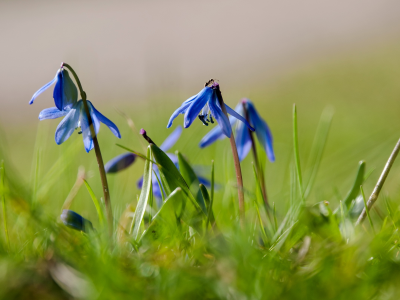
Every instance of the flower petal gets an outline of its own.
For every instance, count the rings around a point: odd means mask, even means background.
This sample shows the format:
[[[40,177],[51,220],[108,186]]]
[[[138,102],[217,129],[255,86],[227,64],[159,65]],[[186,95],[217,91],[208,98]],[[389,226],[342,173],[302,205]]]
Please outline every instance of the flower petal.
[[[249,130],[245,125],[244,123],[240,122],[238,122],[236,130],[236,138],[235,138],[239,159],[241,161],[246,157],[251,148],[252,144],[250,135]]]
[[[59,110],[63,110],[63,85],[64,87],[63,78],[63,69],[60,69],[58,73],[57,74],[57,79],[53,92],[53,96],[55,104],[55,105]]]
[[[233,116],[239,120],[245,123],[248,128],[252,131],[255,131],[255,129],[249,124],[247,120],[234,110],[227,105],[225,104],[226,109],[228,114],[232,115]]]
[[[75,212],[74,211],[65,209],[62,213],[60,217],[60,218],[64,224],[65,225],[74,229],[81,231],[88,232],[88,231],[93,229],[92,223],[88,220],[84,218],[80,215]]]
[[[32,97],[29,103],[30,105],[33,104],[33,103],[37,96],[38,96],[47,89],[57,80],[60,70],[58,70],[55,77],[49,82],[42,87],[37,91],[35,93]]]
[[[78,101],[71,109],[65,117],[59,124],[56,130],[55,135],[55,140],[58,145],[59,145],[68,139],[74,131],[77,126],[78,128],[78,124],[80,116],[80,106]]]
[[[214,90],[209,87],[205,87],[197,94],[196,98],[194,98],[189,107],[186,111],[184,118],[184,127],[187,128],[192,124],[194,120],[195,120],[202,109],[211,98],[214,94]]]
[[[103,115],[94,107],[90,101],[88,101],[89,106],[91,107],[93,111],[93,115],[95,115],[99,121],[106,125],[116,137],[121,138],[121,136],[118,127],[111,121]],[[96,133],[97,135],[97,132]]]
[[[203,137],[199,144],[200,147],[203,148],[210,145],[211,144],[220,139],[222,139],[226,137],[224,133],[222,131],[221,127],[217,126],[216,126],[208,133]],[[230,116],[229,119],[231,126],[233,126],[237,120],[237,119],[232,116]]]
[[[174,119],[180,114],[184,114],[189,106],[191,105],[192,101],[188,102],[185,101],[178,109],[174,111],[174,112],[171,116],[167,125],[167,128],[170,128],[172,125]]]
[[[104,167],[107,174],[108,173],[116,173],[125,169],[135,162],[136,156],[135,154],[128,152],[120,155],[112,159],[106,163]]]
[[[70,108],[77,102],[78,96],[78,92],[77,88],[75,84],[70,77],[68,71],[63,69],[62,71],[63,87],[63,93],[62,106],[63,110]]]
[[[94,146],[93,139],[89,125],[89,122],[88,117],[84,108],[84,105],[82,100],[81,100],[77,103],[80,103],[80,125],[81,127],[83,140],[86,152],[88,152],[93,149]],[[100,123],[95,113],[94,114],[93,106],[91,106],[89,100],[88,102],[89,108],[89,112],[92,120],[96,136],[97,136],[100,127]]]
[[[52,119],[54,119],[65,116],[68,114],[69,110],[65,110],[61,111],[56,107],[51,107],[53,108],[47,108],[41,111],[39,115],[39,120]]]
[[[263,147],[270,161],[273,162],[275,161],[275,157],[273,149],[273,140],[271,132],[266,122],[260,117],[253,104],[248,99],[247,104],[247,108],[249,113],[249,117],[253,125],[255,126],[256,130],[256,134],[259,141]]]
[[[167,151],[176,143],[180,136],[182,132],[182,127],[180,126],[178,126],[164,141],[160,147],[160,149],[164,151],[165,152]]]
[[[232,131],[231,126],[229,120],[226,115],[222,112],[221,108],[217,105],[217,99],[215,95],[209,102],[208,102],[210,110],[213,116],[217,121],[222,130],[223,134],[225,134],[229,139]]]

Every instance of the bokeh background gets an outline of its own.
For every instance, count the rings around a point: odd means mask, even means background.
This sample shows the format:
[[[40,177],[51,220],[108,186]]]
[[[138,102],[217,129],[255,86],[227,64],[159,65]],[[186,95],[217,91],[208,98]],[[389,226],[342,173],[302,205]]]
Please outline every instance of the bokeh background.
[[[68,62],[77,71],[88,97],[99,110],[115,122],[121,130],[122,140],[117,140],[103,125],[99,137],[105,162],[123,152],[116,143],[144,152],[142,143],[117,110],[121,110],[132,118],[138,130],[143,127],[158,144],[173,130],[165,128],[169,117],[180,103],[198,92],[209,78],[218,78],[226,102],[233,108],[242,97],[250,98],[271,127],[277,160],[274,164],[266,163],[267,183],[270,199],[282,209],[287,204],[288,180],[292,163],[292,104],[298,104],[300,149],[303,168],[307,171],[308,156],[320,115],[327,106],[336,111],[311,202],[323,200],[338,201],[349,189],[355,174],[358,161],[364,159],[372,173],[366,183],[366,194],[370,193],[400,133],[400,4],[399,0],[273,1],[43,1],[0,0],[0,129],[0,150],[9,174],[17,178],[35,199],[50,209],[59,209],[75,181],[78,167],[82,165],[92,176],[89,181],[97,195],[101,197],[100,182],[94,153],[85,154],[80,135],[74,135],[60,147],[54,143],[54,132],[59,120],[38,121],[37,116],[42,109],[53,106],[52,90],[45,91],[30,107],[28,102],[35,91],[53,78],[62,61]],[[208,175],[211,158],[216,160],[216,171],[221,183],[229,183],[233,179],[228,140],[221,141],[202,151],[196,145],[209,129],[197,122],[184,131],[174,150],[179,149]],[[128,204],[137,199],[136,182],[144,169],[141,161],[123,173],[109,178],[116,215]],[[74,205],[85,217],[94,212],[87,190],[81,190]],[[396,163],[385,187],[388,196],[399,194],[400,164]],[[253,182],[250,155],[243,163],[245,185]],[[229,192],[222,190],[220,195],[229,200]],[[183,122],[180,116],[174,123],[174,127]]]

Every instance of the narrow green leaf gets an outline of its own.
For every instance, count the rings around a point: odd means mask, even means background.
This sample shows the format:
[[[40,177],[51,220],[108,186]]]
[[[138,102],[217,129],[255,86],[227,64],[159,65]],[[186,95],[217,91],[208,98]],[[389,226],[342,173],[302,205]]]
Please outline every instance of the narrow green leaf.
[[[297,117],[297,113],[296,104],[294,104],[293,107],[293,135],[294,151],[296,170],[297,178],[299,189],[300,194],[303,205],[305,202],[303,190],[302,175],[301,168],[299,151],[298,140],[298,134]]]
[[[206,230],[208,227],[208,225],[211,221],[212,227],[215,222],[214,214],[213,213],[212,209],[212,205],[209,194],[206,188],[203,184],[200,184],[199,186],[204,200],[205,200],[207,207],[207,213]]]
[[[207,213],[203,211],[190,191],[188,185],[173,162],[171,160],[163,151],[154,144],[150,144],[153,156],[159,167],[160,175],[161,182],[166,192],[167,196],[173,192],[177,187],[181,187],[183,191],[188,197],[196,209],[202,211],[205,218]]]
[[[310,153],[308,161],[308,165],[311,169],[311,173],[307,184],[305,189],[305,193],[304,198],[306,198],[310,193],[314,183],[317,176],[318,171],[322,158],[323,153],[327,140],[333,117],[334,112],[332,108],[328,106],[322,113],[317,129],[313,143]]]
[[[134,217],[132,223],[132,232],[134,240],[137,240],[139,236],[140,225],[141,225],[144,215],[146,207],[150,198],[152,181],[151,179],[152,175],[152,168],[153,164],[151,160],[152,156],[152,150],[149,145],[147,152],[147,158],[145,162],[143,178],[143,183],[138,203],[136,208]]]
[[[203,198],[200,192],[199,185],[199,181],[194,171],[190,165],[187,161],[178,150],[176,153],[177,157],[178,155],[179,169],[181,174],[184,179],[189,187],[193,195],[195,195],[196,200],[199,205],[205,214],[207,215],[207,209]]]
[[[353,184],[352,187],[344,199],[343,202],[347,210],[349,208],[353,200],[357,197],[360,192],[360,187],[363,183],[364,179],[365,165],[365,161],[360,161],[356,176]],[[334,212],[334,214],[337,214],[340,208],[339,206]]]
[[[83,180],[85,185],[91,197],[96,209],[98,216],[101,227],[102,226],[104,225],[104,213],[101,205],[87,181],[84,178]]]
[[[364,205],[368,219],[371,227],[375,235],[375,230],[372,220],[370,216],[369,210],[367,206],[367,203],[364,192],[362,185],[360,185],[360,188],[364,204]]]
[[[10,242],[9,238],[7,221],[6,214],[5,194],[5,172],[4,161],[1,161],[0,166],[0,194],[2,202],[3,218],[4,229],[8,251],[10,251]]]

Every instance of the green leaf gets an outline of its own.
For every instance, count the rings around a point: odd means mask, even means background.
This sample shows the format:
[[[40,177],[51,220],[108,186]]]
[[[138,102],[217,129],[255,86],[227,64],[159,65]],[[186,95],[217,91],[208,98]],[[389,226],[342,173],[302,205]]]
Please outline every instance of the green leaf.
[[[134,217],[132,221],[132,230],[133,238],[137,241],[139,234],[140,226],[142,222],[147,204],[150,198],[152,183],[152,168],[153,164],[151,160],[152,152],[150,145],[147,151],[147,158],[145,162],[143,178],[143,183],[138,203],[136,208]]]
[[[199,181],[194,171],[190,165],[180,152],[177,151],[176,154],[178,157],[180,172],[190,189],[193,195],[196,195],[196,200],[199,205],[205,214],[207,215],[207,209],[203,198],[199,188]]]
[[[161,182],[166,193],[167,197],[177,188],[180,187],[185,196],[184,207],[184,213],[182,219],[183,221],[194,228],[199,232],[203,231],[202,230],[202,222],[206,219],[207,215],[203,210],[198,203],[196,199],[191,192],[185,180],[182,176],[179,171],[169,157],[159,148],[155,144],[150,144],[153,156],[158,165],[159,169]],[[185,201],[188,199],[190,201]]]
[[[161,208],[153,218],[149,227],[143,233],[140,239],[140,244],[146,244],[156,242],[166,242],[171,241],[179,236],[175,234],[178,230],[179,220],[183,212],[185,199],[186,197],[184,193],[181,188],[176,188],[168,197],[165,201]]]
[[[101,227],[102,226],[104,225],[104,213],[100,203],[87,181],[84,178],[83,180],[85,185],[91,197],[96,209],[98,216]]]
[[[353,200],[359,195],[360,191],[360,186],[363,184],[364,180],[365,164],[366,166],[365,161],[360,161],[356,176],[352,187],[344,199],[343,202],[348,210]],[[334,215],[338,213],[340,209],[340,207],[339,207],[334,211]]]
[[[190,200],[190,201],[197,210],[203,211],[192,194],[189,189],[188,185],[173,162],[171,160],[163,151],[154,144],[150,144],[150,147],[155,160],[157,162],[159,169],[161,182],[168,197],[177,187],[180,187]],[[203,212],[205,218],[207,214]]]
[[[212,207],[212,203],[210,199],[210,197],[206,188],[203,184],[200,184],[199,186],[204,200],[205,200],[207,207],[207,214],[206,229],[211,221],[212,227],[215,222],[214,213],[213,215]]]

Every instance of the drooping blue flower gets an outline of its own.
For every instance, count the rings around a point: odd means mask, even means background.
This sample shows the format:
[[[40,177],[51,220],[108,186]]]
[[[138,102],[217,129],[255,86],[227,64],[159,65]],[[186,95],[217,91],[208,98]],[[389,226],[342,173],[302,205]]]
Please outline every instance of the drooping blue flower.
[[[255,132],[258,140],[262,146],[271,162],[275,162],[275,157],[273,149],[273,140],[271,132],[267,124],[260,116],[251,101],[245,98],[236,106],[235,111],[239,114],[244,116],[244,112],[243,105],[245,105],[247,111],[250,124],[255,128]],[[236,123],[235,139],[239,157],[241,162],[247,155],[251,148],[252,142],[249,131],[242,123],[231,117],[230,118],[230,123],[233,127]],[[215,128],[208,133],[208,134],[204,136],[199,145],[202,148],[211,144],[217,140],[225,137],[224,133],[222,132],[220,128]]]
[[[76,87],[74,83],[70,77],[68,71],[61,67],[57,72],[55,78],[48,83],[39,89],[33,96],[29,103],[29,104],[33,104],[33,103],[37,96],[38,96],[47,89],[54,83],[55,83],[53,94],[55,105],[58,109],[58,110],[62,111],[67,109],[71,109],[77,101],[78,97],[78,92]]]
[[[227,117],[222,110],[218,100],[218,93],[220,93],[219,84],[214,81],[211,86],[206,85],[197,95],[193,96],[182,103],[182,104],[172,115],[168,123],[167,128],[170,128],[175,118],[180,114],[184,114],[184,127],[188,128],[198,116],[204,125],[208,126],[209,122],[214,123],[213,116],[217,121],[221,130],[225,136],[230,137],[232,132],[231,125]],[[254,130],[247,121],[247,120],[237,113],[227,105],[225,104],[227,113],[246,124],[253,132]],[[208,115],[210,116],[210,120],[208,120]]]
[[[88,152],[94,147],[93,140],[90,130],[88,118],[84,108],[84,104],[82,100],[78,100],[71,108],[67,107],[61,111],[56,107],[44,109],[39,115],[39,120],[53,119],[65,116],[65,117],[59,124],[55,133],[55,142],[59,145],[68,139],[76,129],[80,128],[82,130],[78,134],[82,134],[86,152]],[[103,115],[94,107],[90,101],[87,101],[91,118],[92,120],[96,135],[98,134],[100,126],[100,122],[104,123],[116,137],[121,138],[120,132],[115,124]]]
[[[88,232],[88,231],[93,229],[92,223],[88,220],[84,218],[80,215],[74,211],[65,209],[62,213],[60,217],[61,221],[67,226],[71,228],[75,229],[79,231]]]

